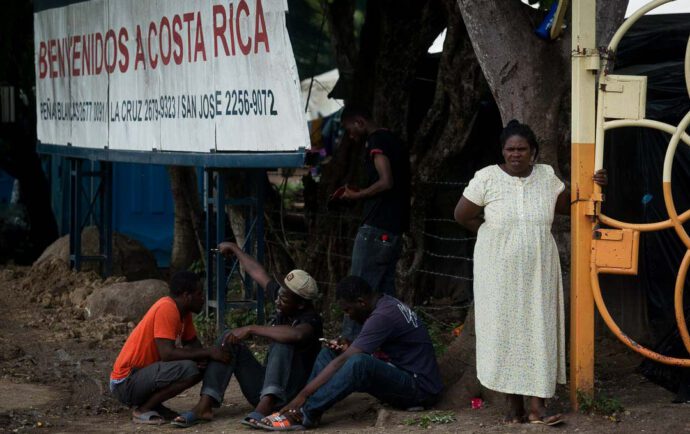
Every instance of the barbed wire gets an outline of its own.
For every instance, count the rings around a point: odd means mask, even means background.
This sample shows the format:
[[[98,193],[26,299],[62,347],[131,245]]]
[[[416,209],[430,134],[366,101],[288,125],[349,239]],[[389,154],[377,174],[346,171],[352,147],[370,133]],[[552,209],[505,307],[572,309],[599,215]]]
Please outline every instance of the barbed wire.
[[[428,270],[418,269],[419,270],[415,270],[415,272],[419,272],[421,273],[433,275],[455,279],[469,281],[473,281],[473,279],[468,277],[449,274],[432,271]]]
[[[423,251],[424,253],[430,256],[437,258],[468,261],[473,261],[473,258],[461,256],[457,256],[448,254],[439,254],[432,252],[424,250]]]
[[[416,309],[420,309],[424,311],[439,311],[449,309],[467,309],[473,306],[474,302],[473,300],[466,303],[467,304],[460,305],[454,306],[456,305],[434,306],[415,306]]]
[[[464,242],[469,241],[476,240],[476,237],[454,238],[456,237],[446,237],[438,235],[424,231],[421,232],[426,236],[437,239],[445,241],[462,241]]]
[[[421,183],[425,184],[438,185],[459,186],[467,186],[469,182],[459,181],[418,181]]]
[[[448,218],[426,218],[422,221],[427,222],[446,222],[456,224],[458,224],[456,220]]]

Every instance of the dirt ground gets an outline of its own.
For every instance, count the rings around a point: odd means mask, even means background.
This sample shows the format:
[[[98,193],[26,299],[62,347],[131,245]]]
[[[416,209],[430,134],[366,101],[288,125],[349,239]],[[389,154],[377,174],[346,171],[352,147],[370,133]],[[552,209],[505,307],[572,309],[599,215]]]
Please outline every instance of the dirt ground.
[[[95,278],[65,271],[51,270],[50,278],[29,268],[9,267],[0,270],[0,298],[4,307],[0,322],[0,432],[104,433],[155,432],[181,432],[170,426],[152,427],[135,425],[130,422],[130,411],[109,396],[107,380],[113,361],[133,324],[114,319],[85,320],[83,310],[69,302],[69,292]],[[634,372],[640,360],[621,345],[609,341],[599,347],[597,362],[597,389],[620,402],[625,410],[614,417],[568,413],[566,424],[557,428],[529,425],[510,426],[502,424],[503,402],[486,403],[483,409],[474,410],[469,406],[449,409],[456,420],[446,424],[431,424],[427,429],[410,423],[412,419],[432,416],[430,412],[412,413],[396,411],[382,406],[369,396],[357,394],[340,403],[324,416],[320,431],[332,433],[347,432],[471,432],[475,433],[534,432],[636,432],[669,433],[690,432],[690,406],[670,403],[673,395],[647,381]],[[250,431],[238,423],[251,408],[243,399],[236,384],[230,384],[224,404],[212,422],[191,428],[186,432],[228,433]],[[198,398],[198,387],[170,401],[168,406],[179,411],[189,409]],[[552,408],[568,410],[565,387],[551,403]]]

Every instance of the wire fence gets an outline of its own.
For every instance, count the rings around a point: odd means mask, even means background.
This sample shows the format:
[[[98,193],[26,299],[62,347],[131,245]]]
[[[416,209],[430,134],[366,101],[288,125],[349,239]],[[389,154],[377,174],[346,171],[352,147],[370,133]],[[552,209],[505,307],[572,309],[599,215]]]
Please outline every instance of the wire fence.
[[[421,254],[433,261],[426,261],[428,265],[436,265],[451,263],[466,263],[474,261],[472,257],[447,253],[448,250],[459,250],[459,243],[469,243],[477,239],[474,237],[449,236],[422,230],[423,235],[441,243],[435,246],[438,250],[428,247],[421,250]],[[334,241],[347,242],[347,251],[343,251],[343,244],[339,244],[340,252],[334,249],[325,250],[308,246],[304,247],[304,253],[310,255],[316,255],[350,261],[352,247],[356,241],[356,237],[340,234],[326,234],[320,235]],[[316,234],[307,231],[289,230],[282,230],[279,235],[280,241],[266,240],[268,244],[282,247],[295,248],[301,242],[312,242]],[[473,281],[472,276],[463,274],[453,274],[420,267],[409,271],[413,273],[418,273],[460,281]],[[452,223],[457,224],[454,220],[445,218],[426,218],[424,222],[435,223]],[[327,286],[335,286],[333,282],[316,281],[317,283]],[[441,269],[459,269],[463,267],[454,267],[440,266]]]

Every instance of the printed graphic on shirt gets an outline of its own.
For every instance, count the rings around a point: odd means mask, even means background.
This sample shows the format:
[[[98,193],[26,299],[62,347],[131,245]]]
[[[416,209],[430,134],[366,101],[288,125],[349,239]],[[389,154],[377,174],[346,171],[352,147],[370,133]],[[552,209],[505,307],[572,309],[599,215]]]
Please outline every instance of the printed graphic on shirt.
[[[413,311],[407,306],[401,303],[399,303],[396,305],[405,318],[408,324],[411,324],[414,328],[418,328],[418,319],[417,314]]]

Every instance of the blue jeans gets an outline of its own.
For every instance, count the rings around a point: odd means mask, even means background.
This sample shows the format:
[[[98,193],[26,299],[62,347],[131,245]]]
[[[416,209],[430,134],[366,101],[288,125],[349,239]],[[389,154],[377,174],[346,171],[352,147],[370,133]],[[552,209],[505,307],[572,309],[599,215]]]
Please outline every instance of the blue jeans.
[[[395,296],[395,283],[396,267],[402,248],[401,236],[369,225],[363,225],[359,229],[355,239],[352,255],[350,274],[365,279],[375,292]],[[345,315],[341,335],[351,341],[355,339],[361,330],[361,326]]]
[[[254,406],[258,405],[261,398],[267,395],[272,395],[276,397],[275,407],[281,407],[293,399],[306,383],[311,367],[302,365],[300,357],[294,357],[295,349],[293,345],[274,343],[270,346],[265,366],[261,365],[256,359],[250,350],[243,345],[234,345],[230,347],[232,354],[232,360],[228,365],[215,361],[210,361],[205,372],[200,394],[213,398],[216,408],[222,403],[224,394],[232,376],[234,374],[247,401]],[[228,334],[223,334],[222,340]]]
[[[350,274],[363,278],[372,288],[376,292],[395,296],[395,281],[396,267],[402,248],[402,241],[400,236],[378,228],[363,224],[359,229],[356,236],[353,248]]]
[[[419,389],[416,380],[413,375],[390,364],[375,358],[368,354],[360,353],[350,357],[340,369],[333,375],[331,379],[310,396],[302,407],[303,423],[307,427],[316,425],[324,412],[353,392],[367,392],[381,401],[402,409],[419,406],[426,407],[434,404],[437,398]],[[318,375],[337,355],[334,351],[325,348],[319,353],[311,374],[310,381]]]

